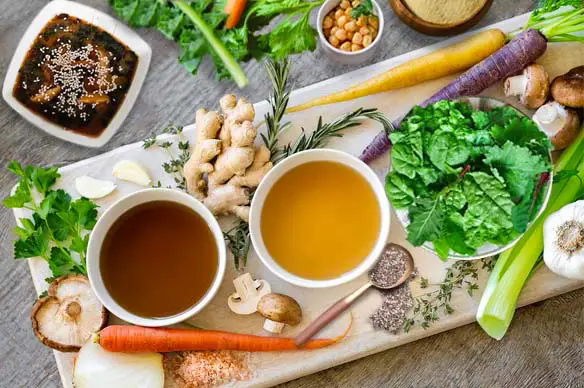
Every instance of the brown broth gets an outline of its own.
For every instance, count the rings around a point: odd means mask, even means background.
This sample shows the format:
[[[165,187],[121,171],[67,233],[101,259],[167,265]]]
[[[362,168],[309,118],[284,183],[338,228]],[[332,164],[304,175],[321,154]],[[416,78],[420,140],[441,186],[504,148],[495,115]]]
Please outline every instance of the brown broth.
[[[282,268],[302,278],[320,280],[335,278],[355,268],[368,256],[378,237],[381,223],[380,208],[372,188],[360,174],[351,168],[338,163],[320,161],[303,164],[286,173],[276,182],[267,195],[261,214],[261,231],[263,240],[270,255]]]
[[[122,104],[132,81],[138,62],[138,57],[133,51],[102,29],[75,17],[63,13],[52,18],[42,30],[27,53],[19,70],[17,80],[13,90],[14,97],[34,113],[53,123],[80,134],[92,137],[98,137],[109,124]]]
[[[131,313],[145,317],[167,317],[183,312],[198,302],[205,294],[210,287],[217,273],[218,259],[218,250],[213,234],[202,217],[186,206],[169,201],[153,201],[132,208],[115,221],[105,237],[100,256],[101,275],[106,288],[114,300]]]

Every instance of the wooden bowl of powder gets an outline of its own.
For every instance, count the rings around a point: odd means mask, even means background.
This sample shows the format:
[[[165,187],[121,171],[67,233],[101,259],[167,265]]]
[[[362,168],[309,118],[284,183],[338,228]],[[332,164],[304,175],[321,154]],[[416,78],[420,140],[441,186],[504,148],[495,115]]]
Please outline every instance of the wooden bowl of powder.
[[[479,22],[481,18],[485,15],[492,4],[493,0],[389,0],[390,5],[398,17],[412,28],[425,34],[440,36],[455,35],[463,32],[469,29]]]

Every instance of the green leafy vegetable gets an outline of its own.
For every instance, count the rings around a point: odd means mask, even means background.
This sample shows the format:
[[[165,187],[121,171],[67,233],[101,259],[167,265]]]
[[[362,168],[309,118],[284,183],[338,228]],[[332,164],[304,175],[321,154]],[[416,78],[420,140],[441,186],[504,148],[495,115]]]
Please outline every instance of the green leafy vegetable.
[[[354,8],[351,11],[351,17],[355,19],[356,19],[363,15],[366,16],[373,14],[373,4],[371,0],[361,0],[360,4],[359,4]]]
[[[56,168],[44,168],[28,166],[24,169],[15,161],[9,163],[8,169],[20,178],[15,190],[12,195],[3,200],[3,205],[8,208],[23,208],[32,212],[31,218],[21,218],[18,225],[13,232],[19,237],[14,243],[14,255],[15,259],[40,257],[47,261],[54,277],[71,273],[86,274],[85,262],[88,239],[88,232],[92,230],[97,220],[97,205],[86,198],[81,198],[74,200],[62,189],[52,190],[52,187],[60,176]]]
[[[475,111],[468,104],[443,100],[423,108],[417,107],[403,120],[400,129],[389,136],[393,144],[391,153],[392,171],[386,176],[386,193],[393,206],[398,209],[408,209],[410,223],[407,228],[408,239],[414,246],[432,242],[437,253],[442,259],[446,259],[450,251],[469,256],[486,243],[506,245],[525,229],[541,207],[547,180],[542,178],[552,170],[549,156],[550,142],[532,121],[520,115],[518,111],[509,107],[496,108],[487,112]]]
[[[241,88],[249,82],[238,63],[265,57],[281,59],[289,55],[316,49],[316,32],[309,22],[309,17],[312,10],[322,4],[323,0],[306,1],[302,0],[250,0],[241,21],[236,28],[226,30],[223,26],[226,16],[223,11],[225,5],[223,0],[205,0],[195,1],[177,0],[173,1],[159,0],[109,0],[110,4],[119,17],[131,26],[136,28],[145,27],[156,28],[168,39],[176,41],[180,47],[179,62],[192,74],[196,73],[205,56],[209,57],[214,65],[218,79],[232,78]]]

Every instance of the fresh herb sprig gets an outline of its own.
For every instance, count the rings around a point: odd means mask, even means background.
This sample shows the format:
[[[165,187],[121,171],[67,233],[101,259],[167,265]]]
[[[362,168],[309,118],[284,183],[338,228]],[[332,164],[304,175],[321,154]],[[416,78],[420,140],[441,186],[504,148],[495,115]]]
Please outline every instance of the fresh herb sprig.
[[[169,160],[162,165],[165,172],[173,177],[176,187],[184,191],[187,191],[186,180],[183,174],[183,167],[190,157],[191,155],[189,150],[190,146],[189,141],[184,138],[183,133],[183,127],[173,125],[169,125],[160,132],[164,134],[176,136],[176,140],[170,139],[159,139],[157,135],[153,135],[145,139],[142,146],[145,150],[154,147],[158,147],[164,150],[169,155]],[[178,150],[178,155],[172,150],[175,145]],[[154,187],[161,187],[161,183],[157,182]]]
[[[351,10],[351,17],[355,19],[359,18],[361,16],[368,16],[372,14],[373,14],[373,5],[371,0],[361,0],[361,2],[355,7]]]
[[[458,290],[465,290],[471,297],[479,288],[478,281],[479,273],[479,269],[476,262],[459,260],[446,270],[446,274],[441,282],[437,284],[432,284],[424,277],[420,277],[420,288],[425,289],[432,288],[432,290],[419,296],[414,299],[414,306],[412,312],[412,316],[405,320],[403,328],[404,332],[408,332],[414,327],[418,325],[424,329],[429,328],[432,323],[439,320],[440,316],[453,314],[454,310],[451,304],[452,294]],[[494,266],[496,258],[486,258],[481,260],[481,269],[491,272]]]
[[[57,168],[44,168],[29,166],[24,168],[17,162],[13,161],[8,164],[8,170],[19,177],[19,181],[13,194],[3,200],[3,205],[8,208],[19,208],[26,209],[32,212],[32,217],[19,219],[19,226],[15,227],[14,232],[18,237],[14,244],[14,255],[15,259],[40,257],[46,260],[54,278],[66,274],[87,274],[85,263],[89,233],[94,227],[97,217],[97,205],[86,198],[72,199],[64,190],[51,190],[60,175]],[[48,282],[53,279],[49,277]]]

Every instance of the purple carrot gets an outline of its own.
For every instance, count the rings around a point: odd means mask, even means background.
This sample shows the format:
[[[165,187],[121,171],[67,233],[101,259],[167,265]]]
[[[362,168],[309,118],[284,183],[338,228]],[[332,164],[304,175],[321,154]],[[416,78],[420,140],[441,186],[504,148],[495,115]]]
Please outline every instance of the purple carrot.
[[[539,31],[532,29],[527,29],[511,40],[503,47],[493,54],[471,68],[419,105],[423,107],[445,99],[456,99],[462,97],[474,96],[479,94],[487,88],[512,75],[519,73],[527,66],[543,55],[547,47],[547,40]],[[380,132],[364,150],[360,156],[361,161],[369,163],[389,150],[391,144],[385,132]],[[400,119],[393,123],[395,128],[399,128]]]

